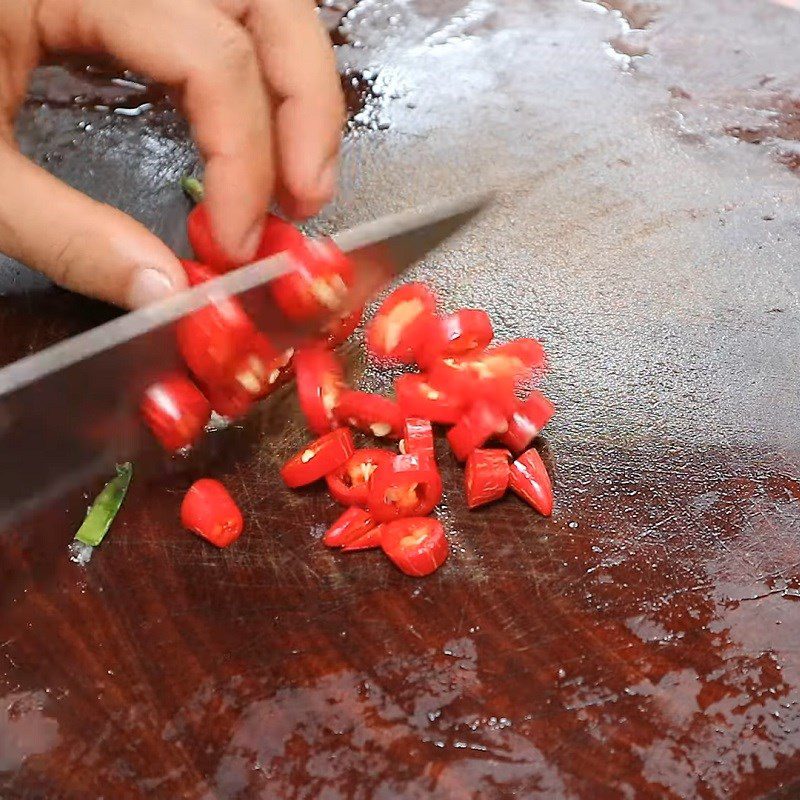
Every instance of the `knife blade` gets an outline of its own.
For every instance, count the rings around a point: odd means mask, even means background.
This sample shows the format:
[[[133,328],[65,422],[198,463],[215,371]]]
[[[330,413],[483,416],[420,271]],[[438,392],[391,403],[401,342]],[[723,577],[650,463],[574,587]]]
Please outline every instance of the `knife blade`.
[[[126,314],[0,369],[0,526],[1,530],[31,511],[144,451],[155,450],[137,412],[145,388],[181,365],[173,334],[176,321],[197,309],[230,296],[237,296],[262,332],[281,347],[291,346],[308,336],[310,328],[287,317],[261,288],[295,267],[289,254],[280,254],[243,267],[150,306]],[[486,203],[489,195],[473,195],[391,215],[331,237],[353,262],[356,279],[347,304],[355,309],[471,219]]]

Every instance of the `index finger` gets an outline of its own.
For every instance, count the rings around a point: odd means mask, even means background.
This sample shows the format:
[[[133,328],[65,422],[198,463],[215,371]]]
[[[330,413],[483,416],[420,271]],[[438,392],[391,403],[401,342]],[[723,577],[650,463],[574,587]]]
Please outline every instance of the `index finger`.
[[[64,13],[64,4],[43,2],[40,15],[43,43],[50,49],[63,50],[88,49],[110,53],[127,66],[179,90],[198,145],[206,161],[207,201],[217,241],[234,257],[245,261],[254,255],[262,220],[274,191],[269,103],[257,56],[250,37],[243,28],[206,0],[142,0],[138,2],[112,3],[102,0],[67,0],[71,13]]]

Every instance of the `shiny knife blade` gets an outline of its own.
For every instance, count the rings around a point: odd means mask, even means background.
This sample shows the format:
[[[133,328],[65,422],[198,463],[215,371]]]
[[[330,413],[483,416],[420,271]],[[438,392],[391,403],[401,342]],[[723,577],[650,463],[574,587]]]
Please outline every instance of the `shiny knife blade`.
[[[155,449],[139,418],[138,409],[143,391],[161,376],[180,366],[173,333],[176,321],[210,302],[236,294],[261,330],[280,347],[292,346],[310,333],[309,328],[286,317],[260,288],[294,268],[291,256],[284,253],[241,268],[154,305],[131,312],[0,369],[0,521],[0,530],[47,502],[141,452]],[[473,217],[487,201],[488,195],[466,197],[392,215],[333,236],[355,265],[356,281],[348,303],[354,308],[369,300],[379,289],[429,252]]]

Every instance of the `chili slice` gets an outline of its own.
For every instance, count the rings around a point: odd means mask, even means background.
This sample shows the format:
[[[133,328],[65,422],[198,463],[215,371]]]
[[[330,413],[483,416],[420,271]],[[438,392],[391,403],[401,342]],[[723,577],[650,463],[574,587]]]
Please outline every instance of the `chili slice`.
[[[232,379],[224,383],[212,383],[203,385],[203,390],[213,410],[218,414],[229,419],[236,419],[245,415],[250,409],[254,401],[250,394],[237,382]]]
[[[241,512],[226,488],[217,480],[204,478],[193,483],[184,497],[180,508],[181,521],[184,527],[220,548],[228,546],[239,537],[243,529],[243,520]]]
[[[397,378],[394,385],[397,399],[403,413],[408,417],[417,417],[427,419],[434,423],[443,424],[454,424],[463,414],[465,403],[462,397],[431,383],[427,375],[405,374]]]
[[[247,350],[256,334],[255,327],[238,300],[228,298],[204,307],[180,320],[175,328],[179,351],[190,370],[203,382],[226,382],[230,377],[234,362]]]
[[[143,419],[164,449],[174,452],[193,443],[201,434],[210,417],[211,411],[210,403],[200,390],[189,378],[182,375],[174,375],[152,384],[145,392],[140,408]]]
[[[277,378],[276,369],[279,369],[278,365],[285,365],[290,358],[292,354],[279,353],[265,335],[259,333],[254,336],[243,353],[235,362],[231,370],[233,378],[253,400],[260,399],[267,396],[273,389]]]
[[[450,550],[441,523],[436,519],[415,517],[391,522],[381,526],[381,547],[392,562],[405,574],[416,577],[423,577],[436,571],[445,561]]]
[[[403,422],[403,414],[398,404],[388,398],[375,394],[352,390],[345,390],[340,394],[338,404],[334,411],[334,415],[340,424],[347,425],[379,437],[399,438]]]
[[[323,537],[323,543],[329,547],[343,547],[357,540],[365,534],[375,528],[375,523],[366,511],[357,507],[350,507],[342,513],[332,525],[328,528]]]
[[[301,408],[312,431],[321,434],[328,432],[338,425],[333,414],[345,383],[341,365],[335,355],[319,346],[298,349],[294,362],[298,394]]]
[[[284,465],[281,470],[281,476],[288,487],[294,488],[306,485],[321,479],[342,465],[353,454],[354,450],[352,435],[347,428],[339,428],[323,436],[311,443],[301,450]]]
[[[438,317],[432,317],[425,328],[424,335],[416,351],[416,361],[423,366],[429,365],[438,359],[460,355],[479,348],[485,348],[492,340],[494,333],[490,317],[485,311],[473,309],[463,309],[454,313]]]
[[[507,491],[510,475],[510,468],[509,464],[510,454],[507,450],[497,449],[476,449],[469,456],[466,463],[465,482],[468,509],[473,509],[492,502],[503,497]]]
[[[507,431],[508,425],[506,418],[496,407],[483,400],[477,400],[457,424],[447,432],[447,437],[452,449],[458,460],[464,461],[472,451],[480,447],[493,436]]]
[[[301,244],[290,249],[295,267],[293,271],[274,280],[270,285],[274,298],[285,315],[294,320],[310,320],[322,314],[340,309],[354,280],[354,267],[347,257],[330,239],[318,240],[305,238]]]
[[[330,492],[336,501],[344,505],[355,505],[364,506],[368,503],[369,486],[372,475],[380,465],[386,463],[392,458],[392,454],[385,451],[373,448],[357,449],[350,458],[337,469],[326,475],[326,481]]]
[[[431,424],[427,419],[415,418],[406,418],[404,422],[403,435],[400,444],[400,451],[404,454],[417,454],[434,458],[434,439]]]
[[[511,464],[509,485],[512,490],[527,503],[544,516],[551,516],[553,504],[552,484],[541,456],[535,449],[530,449]]]
[[[519,404],[510,418],[507,432],[499,437],[501,442],[513,452],[518,453],[526,449],[541,431],[553,416],[555,409],[553,405],[545,395],[538,391],[534,391],[525,401]]]
[[[433,459],[418,455],[400,455],[392,457],[392,461],[379,465],[373,474],[369,490],[368,510],[376,521],[383,522],[403,517],[423,516],[431,512],[442,496],[442,484],[440,475]]]
[[[414,361],[415,352],[426,326],[435,310],[437,299],[423,283],[410,283],[399,287],[390,294],[382,304],[367,329],[367,343],[370,350],[375,356],[410,363]]]
[[[326,346],[333,349],[344,343],[352,334],[361,323],[364,309],[361,307],[350,313],[335,320],[325,328],[326,338]]]
[[[351,552],[377,548],[381,547],[383,526],[372,526],[372,528],[342,547],[342,551]]]

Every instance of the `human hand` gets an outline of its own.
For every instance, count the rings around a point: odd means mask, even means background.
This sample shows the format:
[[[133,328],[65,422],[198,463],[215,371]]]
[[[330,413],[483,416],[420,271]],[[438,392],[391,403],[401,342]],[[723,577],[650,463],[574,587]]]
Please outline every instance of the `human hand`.
[[[128,308],[141,306],[187,286],[179,261],[164,243],[131,218],[68,187],[21,155],[14,144],[13,121],[26,92],[30,73],[45,51],[108,53],[129,68],[169,86],[189,120],[205,163],[206,201],[217,241],[235,258],[246,260],[255,254],[263,216],[276,193],[285,212],[296,218],[314,214],[334,195],[344,106],[330,43],[317,18],[312,0],[0,0],[0,251],[40,271],[64,287]]]

